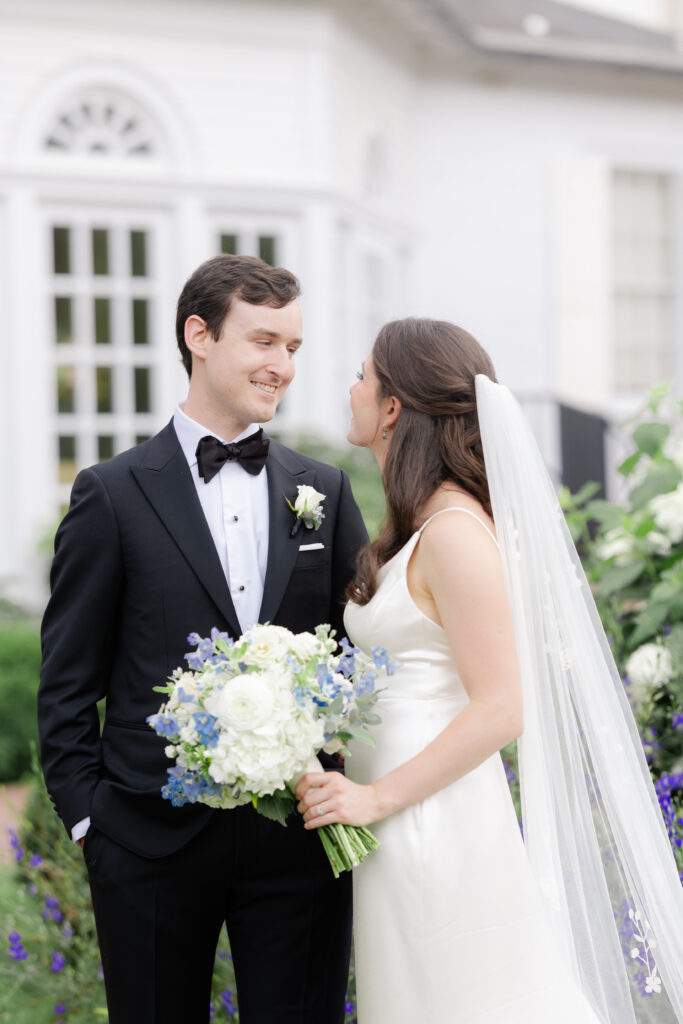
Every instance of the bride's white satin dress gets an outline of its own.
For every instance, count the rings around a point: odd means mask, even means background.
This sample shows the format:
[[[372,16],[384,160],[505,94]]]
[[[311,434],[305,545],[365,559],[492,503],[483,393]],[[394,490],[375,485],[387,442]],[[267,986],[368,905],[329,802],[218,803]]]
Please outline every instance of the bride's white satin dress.
[[[520,832],[500,755],[496,753],[480,766],[438,793],[372,826],[382,846],[354,871],[355,957],[359,1024],[596,1024],[598,1020],[566,973],[546,920]],[[376,749],[355,743],[346,773],[357,782],[370,783],[420,752],[469,703],[443,629],[420,612],[407,588],[406,568],[421,535],[419,530],[380,572],[378,589],[367,606],[347,605],[344,624],[353,643],[366,652],[381,644],[403,667],[389,679],[376,707],[383,723],[374,730]],[[467,509],[448,510],[472,515],[490,533],[485,524]]]

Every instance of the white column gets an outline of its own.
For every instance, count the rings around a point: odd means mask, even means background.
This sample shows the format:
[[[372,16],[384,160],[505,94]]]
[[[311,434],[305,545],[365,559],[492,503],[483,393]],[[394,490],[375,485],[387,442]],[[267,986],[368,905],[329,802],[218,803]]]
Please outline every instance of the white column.
[[[57,441],[51,428],[56,399],[56,381],[53,356],[53,314],[43,281],[51,266],[47,230],[30,189],[17,187],[8,194],[6,252],[11,254],[4,268],[6,281],[4,367],[6,373],[3,405],[7,411],[2,423],[3,433],[2,481],[3,495],[0,525],[0,573],[2,577],[4,596],[38,610],[47,595],[47,559],[37,551],[40,540],[56,521],[59,511],[53,504],[57,469]]]

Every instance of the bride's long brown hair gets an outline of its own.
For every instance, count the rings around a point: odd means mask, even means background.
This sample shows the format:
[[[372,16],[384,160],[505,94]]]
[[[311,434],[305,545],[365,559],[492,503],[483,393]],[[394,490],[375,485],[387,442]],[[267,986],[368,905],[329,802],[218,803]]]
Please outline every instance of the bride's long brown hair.
[[[379,537],[359,553],[355,578],[347,588],[347,597],[360,605],[366,604],[375,594],[377,570],[396,554],[414,532],[425,503],[442,483],[448,480],[478,500],[487,513],[492,514],[476,407],[475,376],[481,373],[495,381],[495,371],[489,356],[470,334],[449,322],[410,318],[391,322],[381,328],[372,350],[373,367],[379,382],[378,399],[395,395],[403,406],[393,429],[383,472],[383,480],[387,504],[387,515]]]

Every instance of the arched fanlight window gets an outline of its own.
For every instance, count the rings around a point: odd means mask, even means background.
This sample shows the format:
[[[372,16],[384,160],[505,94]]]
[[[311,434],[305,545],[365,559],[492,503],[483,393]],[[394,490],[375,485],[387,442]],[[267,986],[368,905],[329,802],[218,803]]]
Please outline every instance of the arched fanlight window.
[[[53,114],[44,133],[43,140],[44,149],[52,153],[94,158],[105,157],[140,159],[160,157],[161,142],[154,125],[145,111],[132,101],[113,91],[95,90],[85,90],[72,97]]]

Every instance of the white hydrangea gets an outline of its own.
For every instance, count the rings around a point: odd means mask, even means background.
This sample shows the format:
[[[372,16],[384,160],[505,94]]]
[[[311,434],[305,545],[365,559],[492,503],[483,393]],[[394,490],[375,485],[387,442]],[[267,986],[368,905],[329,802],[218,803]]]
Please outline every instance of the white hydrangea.
[[[646,643],[635,650],[626,662],[625,670],[630,682],[632,695],[637,702],[644,699],[652,688],[669,682],[673,676],[673,664],[671,655],[668,649],[659,643]]]
[[[204,705],[207,711],[218,718],[220,725],[220,738],[215,747],[207,748],[206,754],[210,761],[209,772],[214,781],[264,796],[283,788],[286,782],[299,774],[310,758],[312,750],[319,749],[324,741],[324,723],[296,706],[288,681],[287,671],[276,663],[255,674],[240,675],[226,681],[224,685],[205,700]]]
[[[683,482],[674,491],[658,495],[651,500],[650,505],[657,526],[675,545],[683,539]]]

